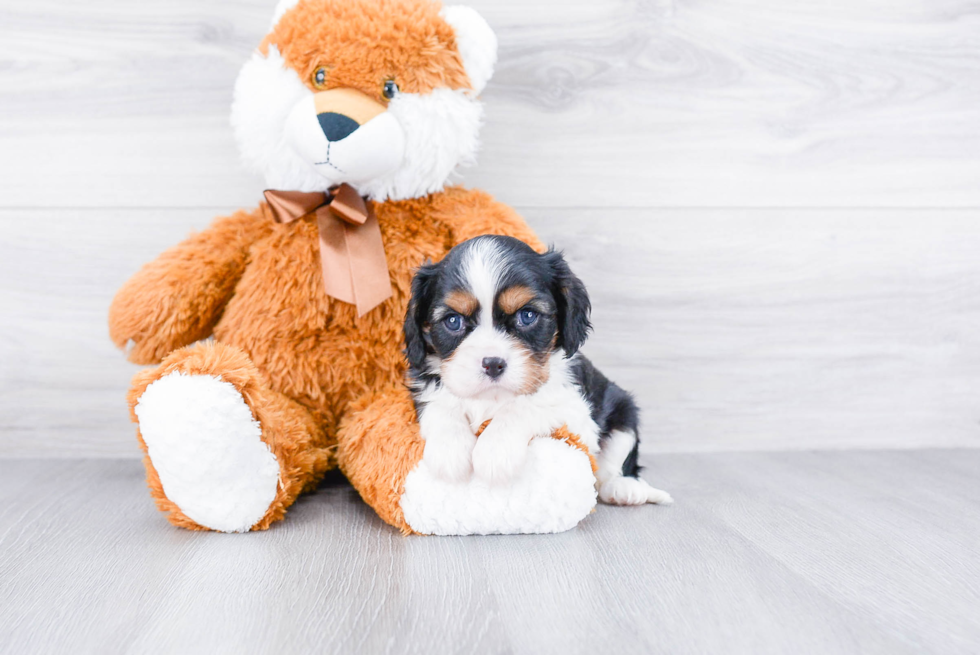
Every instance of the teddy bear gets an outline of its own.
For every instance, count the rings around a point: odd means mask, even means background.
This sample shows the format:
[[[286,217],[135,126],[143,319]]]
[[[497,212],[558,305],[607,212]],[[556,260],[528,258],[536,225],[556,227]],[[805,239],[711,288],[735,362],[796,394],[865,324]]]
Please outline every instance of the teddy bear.
[[[263,176],[268,189],[257,208],[222,217],[143,267],[119,290],[109,310],[110,337],[136,363],[154,366],[135,375],[128,397],[152,497],[174,526],[236,533],[264,529],[281,519],[300,494],[314,489],[327,471],[338,467],[382,519],[407,533],[452,534],[560,531],[575,525],[595,507],[594,455],[565,427],[530,443],[524,472],[506,485],[443,481],[425,466],[425,449],[405,381],[402,327],[414,270],[427,261],[438,261],[456,244],[485,233],[513,236],[542,251],[542,244],[516,212],[482,192],[451,184],[456,169],[473,162],[483,110],[478,95],[490,79],[496,59],[496,37],[486,22],[473,9],[425,0],[281,0],[270,30],[242,69],[235,86],[231,120],[244,164]]]

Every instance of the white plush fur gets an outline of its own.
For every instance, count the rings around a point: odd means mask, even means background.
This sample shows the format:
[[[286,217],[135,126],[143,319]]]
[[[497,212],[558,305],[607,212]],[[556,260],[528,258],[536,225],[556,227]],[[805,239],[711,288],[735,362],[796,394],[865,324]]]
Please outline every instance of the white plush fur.
[[[328,182],[317,173],[315,168],[300,157],[285,139],[287,120],[294,107],[304,99],[312,97],[312,93],[301,81],[297,74],[287,67],[281,55],[274,46],[270,46],[267,57],[256,51],[242,69],[236,82],[231,113],[231,121],[242,160],[251,170],[264,176],[266,186],[271,189],[309,191],[323,190]]]
[[[215,377],[174,372],[150,384],[140,398],[135,408],[142,436],[147,445],[148,454],[159,476],[165,493],[188,517],[203,526],[223,532],[245,532],[261,519],[275,498],[279,477],[279,464],[269,448],[261,439],[261,427],[253,417],[250,409],[234,386]]]
[[[243,161],[247,167],[264,177],[267,188],[284,190],[323,191],[342,182],[352,183],[362,194],[376,201],[408,199],[443,190],[458,168],[473,164],[479,145],[478,135],[483,115],[482,104],[465,91],[441,88],[427,94],[398,93],[390,102],[386,113],[374,119],[346,138],[330,145],[330,165],[316,165],[327,157],[326,139],[308,131],[317,124],[311,100],[313,93],[287,65],[277,49],[270,46],[267,57],[256,51],[244,66],[236,83],[231,119]]]
[[[285,140],[296,153],[317,172],[322,179],[331,186],[345,182],[363,191],[368,188],[376,181],[395,171],[404,160],[405,152],[405,133],[392,111],[385,112],[368,121],[346,137],[338,141],[329,141],[320,126],[312,93],[296,104],[287,119],[285,130]]]
[[[474,95],[480,94],[492,76],[497,59],[497,38],[491,27],[487,23],[474,9],[466,6],[447,6],[440,13],[444,20],[455,30],[457,47],[464,64],[464,68],[471,82]]]
[[[413,530],[425,534],[448,535],[540,533],[551,533],[565,531],[575,526],[594,509],[596,498],[590,462],[581,451],[561,441],[547,437],[533,440],[527,447],[527,467],[506,486],[490,485],[474,477],[465,481],[449,481],[434,474],[424,458],[406,478],[405,489],[400,502],[406,520]]]

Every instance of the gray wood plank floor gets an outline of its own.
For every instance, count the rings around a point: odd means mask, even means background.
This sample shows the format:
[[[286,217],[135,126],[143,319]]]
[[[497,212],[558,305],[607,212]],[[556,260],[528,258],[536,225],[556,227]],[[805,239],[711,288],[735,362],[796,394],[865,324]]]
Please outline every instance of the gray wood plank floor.
[[[980,450],[926,450],[755,454],[667,454],[650,461],[649,478],[674,493],[678,503],[670,507],[600,508],[574,531],[554,536],[439,538],[405,537],[381,523],[348,486],[327,486],[300,501],[285,521],[266,533],[239,535],[185,532],[169,527],[145,494],[141,465],[131,460],[0,460],[0,651],[11,653],[97,652],[101,653],[502,652],[525,653],[975,653],[980,647],[980,483]]]

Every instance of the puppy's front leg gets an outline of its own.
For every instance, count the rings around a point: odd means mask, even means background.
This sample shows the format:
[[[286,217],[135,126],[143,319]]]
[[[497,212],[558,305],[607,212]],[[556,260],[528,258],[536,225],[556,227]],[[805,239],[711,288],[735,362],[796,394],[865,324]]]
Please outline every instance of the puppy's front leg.
[[[472,453],[472,461],[473,471],[476,477],[492,484],[506,483],[518,475],[523,468],[526,459],[528,444],[533,437],[548,435],[553,428],[541,415],[519,398],[508,406],[499,411],[478,439]]]
[[[469,478],[472,472],[472,452],[477,440],[473,433],[462,409],[451,403],[430,403],[423,408],[419,417],[420,434],[425,441],[423,460],[437,477],[454,482],[463,481]]]

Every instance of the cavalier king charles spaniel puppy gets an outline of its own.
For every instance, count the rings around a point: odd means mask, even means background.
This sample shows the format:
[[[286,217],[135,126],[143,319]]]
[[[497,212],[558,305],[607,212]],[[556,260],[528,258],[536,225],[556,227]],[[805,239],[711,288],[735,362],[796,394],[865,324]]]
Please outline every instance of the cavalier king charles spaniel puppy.
[[[416,274],[404,327],[410,386],[415,402],[421,435],[425,442],[424,459],[438,477],[461,482],[473,475],[491,484],[506,482],[521,471],[530,439],[547,436],[563,425],[578,436],[597,460],[597,494],[602,502],[624,505],[671,502],[670,494],[652,487],[638,476],[638,409],[631,395],[605,377],[579,351],[590,330],[590,301],[583,283],[570,270],[562,254],[553,250],[541,255],[516,238],[483,235],[454,247],[440,263],[424,265]],[[478,429],[489,419],[490,423],[477,439]]]

